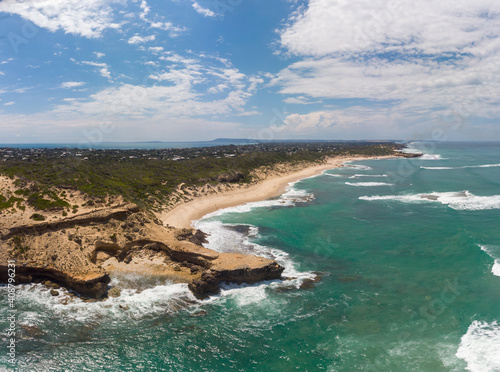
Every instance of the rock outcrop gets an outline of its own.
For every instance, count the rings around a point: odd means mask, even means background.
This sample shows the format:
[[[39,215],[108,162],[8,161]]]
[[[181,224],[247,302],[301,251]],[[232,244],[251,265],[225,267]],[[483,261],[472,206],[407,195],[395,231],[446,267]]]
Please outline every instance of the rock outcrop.
[[[206,241],[206,235],[200,231],[163,227],[159,221],[143,212],[135,204],[124,204],[112,208],[102,209],[72,217],[55,219],[57,220],[30,224],[22,224],[0,231],[0,281],[7,282],[7,267],[2,265],[12,259],[16,260],[16,283],[26,283],[48,279],[88,297],[103,298],[108,295],[109,273],[115,270],[163,275],[176,282],[186,282],[194,294],[201,298],[217,291],[220,281],[243,283],[249,283],[280,278],[283,268],[272,260],[260,257],[231,253],[221,253],[205,248],[201,244]]]

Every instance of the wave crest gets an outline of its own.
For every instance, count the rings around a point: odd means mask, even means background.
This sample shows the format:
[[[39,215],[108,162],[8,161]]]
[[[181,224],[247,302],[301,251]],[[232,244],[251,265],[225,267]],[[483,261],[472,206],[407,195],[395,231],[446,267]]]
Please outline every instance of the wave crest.
[[[437,192],[405,195],[365,196],[360,197],[359,199],[367,201],[390,200],[406,203],[416,203],[437,202],[456,210],[475,211],[483,210],[500,209],[500,195],[486,196],[477,196],[467,191],[461,191],[459,192]]]
[[[393,186],[395,185],[391,183],[377,182],[359,182],[357,183],[345,182],[346,185],[358,187],[368,187],[387,186]]]
[[[474,321],[469,327],[467,332],[462,338],[456,354],[457,357],[466,361],[468,370],[473,372],[496,371],[500,370],[500,341],[500,324],[496,321],[490,323],[478,321]]]
[[[500,167],[500,164],[486,164],[484,165],[465,166],[453,167],[430,167],[420,166],[421,169],[436,170],[449,170],[458,169],[477,168],[483,168]]]
[[[485,252],[492,258],[494,259],[494,263],[491,271],[492,271],[493,275],[498,276],[500,276],[500,248],[499,246],[487,245],[479,245],[480,248]]]

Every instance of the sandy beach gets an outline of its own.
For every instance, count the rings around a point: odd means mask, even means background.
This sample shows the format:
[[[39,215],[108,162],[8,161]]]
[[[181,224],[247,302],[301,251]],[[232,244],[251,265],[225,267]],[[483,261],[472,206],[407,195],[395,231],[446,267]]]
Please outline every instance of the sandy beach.
[[[378,157],[340,157],[330,158],[323,163],[310,166],[300,170],[296,170],[285,174],[271,176],[257,183],[234,190],[222,192],[212,195],[197,197],[190,201],[176,206],[171,210],[161,215],[160,218],[163,223],[178,228],[191,228],[194,221],[201,219],[204,216],[217,210],[231,207],[243,204],[267,199],[281,195],[285,190],[289,183],[320,174],[324,171],[342,166],[345,162],[357,160],[390,158],[394,156],[380,156]]]

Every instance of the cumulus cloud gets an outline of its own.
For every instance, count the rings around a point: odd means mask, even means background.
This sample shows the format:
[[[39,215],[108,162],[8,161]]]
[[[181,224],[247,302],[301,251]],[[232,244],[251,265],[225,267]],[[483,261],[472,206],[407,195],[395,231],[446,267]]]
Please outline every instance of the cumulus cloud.
[[[120,0],[88,0],[84,1],[76,0],[4,0],[0,2],[0,12],[4,12],[13,14],[17,14],[38,26],[49,30],[53,32],[61,30],[67,33],[74,34],[90,38],[100,37],[103,31],[107,29],[115,29],[121,26],[113,21],[113,10],[111,6],[114,3],[120,3]]]
[[[11,106],[15,104],[15,102],[11,101],[12,102],[7,102],[2,105],[6,106]]]
[[[284,28],[280,35],[281,44],[291,52],[300,55],[322,56],[337,53],[368,52],[379,52],[384,51],[435,54],[446,53],[483,53],[492,47],[491,38],[497,38],[500,33],[500,3],[494,0],[463,1],[443,0],[438,2],[431,0],[422,0],[417,2],[409,0],[358,0],[344,1],[310,0],[307,8],[294,14],[291,18],[289,27]]]
[[[370,109],[374,102],[386,102],[402,121],[411,117],[426,120],[433,120],[450,112],[465,119],[472,117],[495,118],[500,115],[500,79],[496,72],[500,67],[500,4],[492,0],[481,0],[473,2],[445,0],[437,2],[429,0],[416,2],[408,0],[358,0],[344,1],[310,0],[307,7],[301,8],[290,17],[288,25],[280,32],[280,44],[288,53],[299,56],[300,60],[291,64],[273,77],[272,84],[279,88],[280,93],[290,95],[284,101],[291,104],[302,104],[316,100],[331,99],[335,100],[356,99],[365,101],[367,110],[357,110],[356,123],[369,123],[377,114]],[[321,111],[287,118],[288,128],[332,128],[331,123],[340,121],[354,126],[348,119],[354,115],[336,112]]]

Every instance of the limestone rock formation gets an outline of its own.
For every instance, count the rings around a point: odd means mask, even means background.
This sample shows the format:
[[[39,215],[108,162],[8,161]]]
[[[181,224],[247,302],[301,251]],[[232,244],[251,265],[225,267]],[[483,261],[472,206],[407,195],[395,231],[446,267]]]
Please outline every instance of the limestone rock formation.
[[[108,296],[109,273],[114,270],[145,273],[165,276],[176,282],[185,282],[196,296],[203,297],[210,293],[217,292],[219,283],[225,281],[241,283],[245,282],[249,283],[280,278],[283,268],[274,261],[266,258],[230,253],[219,253],[203,247],[201,243],[206,242],[206,236],[202,231],[179,230],[162,226],[156,219],[142,211],[135,204],[124,204],[71,217],[28,224],[21,224],[0,230],[0,281],[7,282],[7,269],[6,264],[8,260],[16,260],[16,282],[21,283],[41,281],[48,279],[88,297],[101,298]],[[111,291],[110,295],[114,296],[118,293]]]

